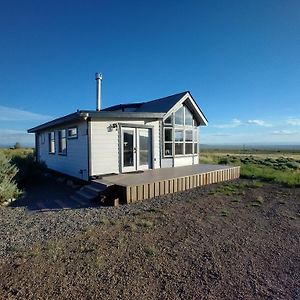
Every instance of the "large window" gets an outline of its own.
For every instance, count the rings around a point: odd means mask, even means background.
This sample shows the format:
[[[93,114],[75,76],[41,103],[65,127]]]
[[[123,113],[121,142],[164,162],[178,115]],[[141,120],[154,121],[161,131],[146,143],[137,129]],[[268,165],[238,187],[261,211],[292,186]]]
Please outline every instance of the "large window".
[[[169,116],[164,121],[164,132],[163,151],[165,157],[169,157],[187,155],[196,155],[198,152],[198,142],[197,123],[193,116],[191,112],[187,107],[183,105],[176,111]]]
[[[53,131],[54,132],[49,132],[48,136],[49,148],[49,152],[50,154],[54,154],[55,152],[55,132]]]
[[[66,129],[63,129],[58,131],[59,141],[59,154],[64,155],[68,154],[67,153],[67,148],[66,133]]]

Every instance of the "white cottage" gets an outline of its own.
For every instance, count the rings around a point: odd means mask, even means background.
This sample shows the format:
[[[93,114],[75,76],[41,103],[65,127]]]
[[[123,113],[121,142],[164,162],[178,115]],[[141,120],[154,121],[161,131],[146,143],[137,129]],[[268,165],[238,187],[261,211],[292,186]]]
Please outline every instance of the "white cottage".
[[[46,164],[48,168],[73,177],[87,181],[92,178],[110,174],[117,174],[152,169],[198,164],[199,126],[207,125],[207,120],[189,91],[146,102],[122,104],[100,110],[100,85],[98,85],[97,110],[93,111],[87,110],[81,110],[38,126],[28,130],[29,133],[35,133],[36,153],[37,160]]]

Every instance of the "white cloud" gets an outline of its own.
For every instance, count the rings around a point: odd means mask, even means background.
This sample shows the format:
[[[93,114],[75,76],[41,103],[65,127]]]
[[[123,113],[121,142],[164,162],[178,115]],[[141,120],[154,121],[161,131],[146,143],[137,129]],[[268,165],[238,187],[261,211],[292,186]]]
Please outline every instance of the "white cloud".
[[[271,127],[272,125],[268,123],[267,124],[264,120],[252,119],[253,120],[248,120],[247,123],[250,124],[260,126],[267,127]]]
[[[25,131],[20,130],[4,129],[0,129],[0,146],[12,146],[17,142],[24,146],[33,146],[34,144],[34,136],[33,134],[29,134],[24,130]]]
[[[294,131],[284,130],[279,130],[271,132],[272,135],[293,135],[298,133]]]
[[[51,119],[52,119],[52,117],[45,115],[35,113],[10,107],[4,106],[0,106],[0,121],[47,121]]]
[[[287,124],[296,126],[300,126],[300,119],[295,118],[291,118],[286,121],[287,123]]]
[[[225,124],[213,125],[213,127],[220,128],[234,128],[240,126],[242,123],[239,119],[235,118],[229,123]]]

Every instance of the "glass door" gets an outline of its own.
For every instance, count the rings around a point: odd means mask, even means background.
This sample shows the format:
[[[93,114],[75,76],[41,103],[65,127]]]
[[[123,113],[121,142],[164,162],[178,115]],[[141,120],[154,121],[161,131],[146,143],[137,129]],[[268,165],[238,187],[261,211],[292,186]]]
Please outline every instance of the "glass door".
[[[136,129],[134,128],[122,128],[122,172],[128,172],[135,171],[136,169],[136,132],[135,134]]]
[[[122,146],[121,150],[122,172],[131,172],[139,170],[145,170],[151,168],[152,152],[151,133],[151,129],[145,128],[136,128],[122,127],[121,132],[121,140]]]
[[[142,170],[149,169],[151,165],[151,133],[150,129],[138,128],[137,129],[137,168],[138,170]]]

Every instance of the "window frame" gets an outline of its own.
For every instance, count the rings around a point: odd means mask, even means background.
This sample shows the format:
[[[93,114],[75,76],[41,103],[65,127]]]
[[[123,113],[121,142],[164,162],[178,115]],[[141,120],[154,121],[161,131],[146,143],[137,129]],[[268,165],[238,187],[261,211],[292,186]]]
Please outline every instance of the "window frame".
[[[58,132],[58,154],[63,156],[67,156],[67,129],[63,128],[65,129],[59,129]],[[62,143],[61,145],[63,138],[65,141],[65,151],[62,151],[61,149]],[[62,138],[61,136],[61,132],[65,131],[63,132],[65,132],[65,137]]]
[[[183,104],[179,107],[168,116],[168,118],[171,117],[171,123],[166,123],[165,120],[162,122],[163,128],[163,141],[162,145],[163,149],[163,157],[166,158],[184,157],[197,155],[199,150],[198,145],[198,125],[195,119],[194,115],[185,104]],[[173,139],[172,144],[172,155],[165,155],[165,143],[171,143],[171,141],[165,141],[165,129],[172,129],[172,135]],[[183,123],[181,124],[176,123],[176,113],[179,109],[183,109]],[[176,141],[175,136],[177,131],[183,131],[183,141]],[[191,124],[186,124],[186,110],[189,110],[192,117],[192,121]],[[176,144],[182,144],[183,149],[182,154],[176,154]],[[192,141],[186,141],[186,134],[187,130],[192,132]],[[192,149],[191,153],[186,154],[186,144],[192,144]],[[195,144],[197,144],[197,152],[195,152]]]
[[[52,131],[48,132],[48,153],[51,154],[55,155],[56,153],[56,136],[55,131]],[[53,151],[52,150],[52,142],[53,140],[53,146],[54,144]],[[52,139],[52,135],[53,133],[53,137]]]
[[[174,128],[172,127],[164,127],[164,131],[163,144],[163,151],[164,157],[173,157],[173,153],[174,151],[173,147],[174,135]],[[166,130],[171,130],[171,134],[172,136],[171,141],[166,141]],[[167,144],[171,144],[171,152],[173,152],[169,155],[167,155],[165,150],[166,150],[165,145]]]
[[[67,129],[67,139],[78,139],[78,126],[73,126],[68,128]],[[73,130],[71,129],[76,129],[76,136],[70,136],[69,134],[69,130]]]

